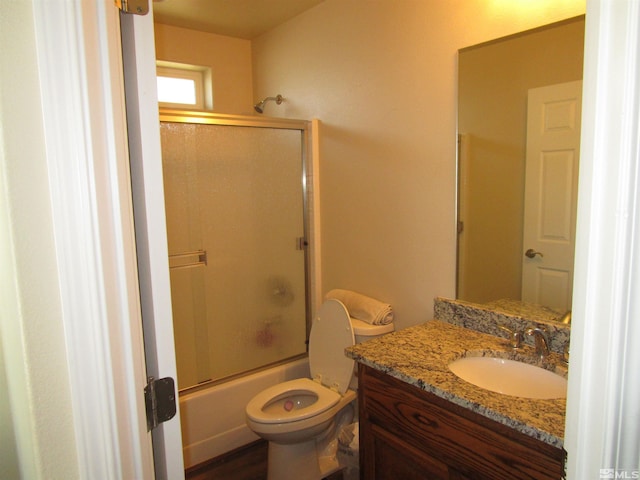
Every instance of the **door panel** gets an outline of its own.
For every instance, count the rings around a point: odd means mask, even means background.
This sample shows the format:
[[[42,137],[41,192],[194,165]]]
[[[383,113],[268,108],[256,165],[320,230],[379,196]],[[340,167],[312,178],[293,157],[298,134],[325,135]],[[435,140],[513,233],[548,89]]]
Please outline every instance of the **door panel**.
[[[561,309],[571,308],[573,273],[573,263],[575,240],[575,218],[577,194],[580,137],[581,95],[582,81],[577,81],[529,90],[528,109],[525,200],[523,243],[523,275],[522,300]]]
[[[297,246],[296,239],[304,237],[303,145],[304,137],[302,128],[279,128],[272,126],[255,127],[236,119],[233,125],[162,120],[160,128],[161,135],[175,339],[180,389],[223,379],[304,354],[306,350],[306,312],[305,251]],[[193,259],[189,265],[178,264],[176,259]],[[205,261],[196,261],[198,251]]]
[[[128,134],[130,155],[136,240],[147,371],[147,375],[157,378],[171,377],[177,380],[172,315],[165,216],[159,124],[155,69],[155,53],[152,12],[143,16],[121,14],[121,20]],[[154,461],[156,478],[176,480],[185,477],[179,411],[174,418],[158,426],[153,432]],[[174,396],[178,399],[177,387]]]

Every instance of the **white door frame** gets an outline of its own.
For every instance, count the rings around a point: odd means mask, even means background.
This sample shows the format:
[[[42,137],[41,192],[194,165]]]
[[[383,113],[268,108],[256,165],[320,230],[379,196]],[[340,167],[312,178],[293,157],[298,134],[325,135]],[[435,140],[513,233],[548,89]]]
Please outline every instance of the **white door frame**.
[[[51,187],[57,262],[59,269],[63,315],[80,478],[147,479],[155,477],[177,479],[184,477],[179,414],[158,431],[172,431],[171,439],[164,438],[159,451],[171,451],[171,458],[154,466],[151,435],[147,431],[143,391],[147,375],[144,350],[126,126],[119,13],[112,0],[84,2],[33,2],[47,159]],[[163,361],[150,364],[150,373],[156,376],[176,376],[172,326],[165,323],[171,320],[170,300],[156,289],[155,308],[163,310],[154,340],[162,346],[152,352]],[[158,284],[163,282],[162,244],[166,248],[166,233],[146,230],[149,251],[154,250],[152,273]],[[138,19],[128,32],[137,32],[153,46],[152,15]],[[154,64],[148,74],[153,76],[153,92],[136,92],[141,98],[140,107],[156,112]],[[149,95],[153,95],[153,105],[148,107]],[[132,92],[131,104],[138,105]],[[162,208],[155,216],[164,216]],[[168,286],[168,265],[165,274]]]
[[[640,174],[640,0],[591,0],[587,1],[581,154],[579,183],[572,328],[565,443],[568,454],[568,479],[602,478],[600,469],[626,470],[627,478],[640,470],[640,383],[637,378],[640,366]]]
[[[163,179],[159,113],[157,95],[154,29],[151,7],[147,15],[122,15],[121,21],[125,78],[127,120],[133,194],[139,278],[141,290],[143,325],[148,375],[157,378],[170,377],[175,380],[175,397],[178,404],[178,386],[174,339]],[[180,415],[179,408],[174,418],[153,430],[154,460],[157,478],[174,480],[184,476]]]

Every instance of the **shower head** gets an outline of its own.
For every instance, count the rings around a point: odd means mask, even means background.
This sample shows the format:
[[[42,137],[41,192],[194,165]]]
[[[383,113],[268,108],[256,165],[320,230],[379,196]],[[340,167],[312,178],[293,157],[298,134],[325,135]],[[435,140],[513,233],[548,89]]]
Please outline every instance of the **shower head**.
[[[277,96],[273,97],[267,97],[258,103],[254,105],[254,109],[259,113],[262,114],[264,110],[265,103],[271,100],[273,100],[279,105],[282,103],[283,99],[282,95],[278,94]]]

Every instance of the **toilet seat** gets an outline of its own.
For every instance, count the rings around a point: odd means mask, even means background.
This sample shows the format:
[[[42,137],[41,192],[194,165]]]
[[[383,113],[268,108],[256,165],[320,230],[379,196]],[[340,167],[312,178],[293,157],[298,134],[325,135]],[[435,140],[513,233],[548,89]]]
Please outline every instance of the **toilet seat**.
[[[247,417],[254,422],[262,424],[276,424],[296,422],[319,415],[335,406],[347,391],[353,374],[354,360],[347,358],[344,353],[345,348],[354,345],[354,334],[346,307],[339,300],[331,299],[324,302],[315,316],[311,330],[309,342],[309,363],[312,379],[302,378],[283,382],[268,388],[253,397],[246,407]],[[285,403],[290,403],[286,409]]]
[[[268,388],[264,390],[253,398],[246,407],[246,414],[252,421],[260,423],[288,423],[303,420],[318,415],[334,406],[339,402],[341,395],[308,378],[301,378],[284,382]],[[285,400],[307,394],[318,398],[310,404],[301,408],[294,408],[288,411],[281,405]]]
[[[344,394],[348,388],[353,374],[354,360],[345,356],[345,348],[355,345],[355,337],[347,309],[341,302],[335,299],[329,299],[322,304],[315,317],[312,325],[309,342],[309,362],[311,377],[314,381],[318,381],[327,387],[340,393]]]

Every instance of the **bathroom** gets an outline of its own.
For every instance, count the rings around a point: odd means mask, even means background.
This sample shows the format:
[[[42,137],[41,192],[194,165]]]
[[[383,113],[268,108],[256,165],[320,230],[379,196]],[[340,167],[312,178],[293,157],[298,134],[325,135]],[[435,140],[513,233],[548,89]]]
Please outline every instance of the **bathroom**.
[[[124,310],[109,288],[100,290],[101,285],[114,286],[113,275],[73,270],[92,267],[102,259],[117,267],[125,262],[113,252],[99,246],[88,240],[98,225],[104,237],[113,239],[113,245],[121,245],[128,231],[118,235],[118,228],[125,227],[131,219],[111,204],[99,200],[86,182],[95,181],[105,196],[113,184],[106,175],[73,176],[64,174],[79,164],[91,172],[107,170],[104,151],[97,151],[103,142],[113,145],[107,128],[90,130],[84,120],[103,110],[98,103],[113,91],[104,77],[96,78],[96,71],[81,72],[68,56],[117,73],[117,68],[107,65],[105,49],[114,33],[113,24],[89,11],[99,3],[85,2],[82,9],[55,9],[52,2],[25,1],[3,4],[2,28],[3,54],[1,119],[4,133],[3,140],[3,200],[3,239],[14,240],[3,244],[3,279],[7,279],[10,291],[3,289],[3,306],[8,305],[16,312],[8,326],[3,320],[3,352],[9,378],[12,406],[25,409],[9,411],[4,402],[2,411],[13,415],[22,467],[28,472],[46,471],[58,478],[79,478],[82,471],[93,472],[98,479],[107,467],[127,478],[144,477],[130,473],[142,471],[131,464],[143,458],[137,449],[146,445],[130,428],[138,423],[134,415],[129,415],[137,401],[125,366],[134,371],[128,358],[119,354],[126,351],[135,329],[126,330],[130,322],[125,314],[108,316],[96,314],[105,304],[114,312]],[[583,243],[577,257],[582,270],[577,286],[578,298],[574,298],[574,312],[582,320],[573,324],[572,338],[578,339],[577,362],[573,364],[575,397],[569,399],[572,422],[568,422],[573,439],[570,450],[581,463],[574,468],[588,466],[592,474],[577,474],[569,478],[590,478],[603,464],[618,465],[617,457],[632,458],[625,446],[633,449],[637,442],[617,443],[626,439],[615,434],[626,429],[627,406],[639,404],[632,383],[615,377],[622,358],[634,349],[620,349],[637,341],[637,330],[618,328],[635,326],[628,321],[638,301],[621,295],[624,273],[633,281],[634,251],[622,249],[621,240],[630,237],[620,230],[625,215],[611,215],[614,208],[628,209],[620,197],[626,192],[609,185],[613,182],[597,173],[604,170],[622,181],[630,154],[619,150],[626,141],[617,130],[602,136],[587,135],[592,166],[604,169],[585,173],[593,188],[585,189],[587,206],[580,209],[596,228],[592,231],[582,230]],[[438,228],[451,226],[455,199],[453,155],[455,150],[448,139],[454,135],[454,54],[461,46],[580,13],[565,10],[565,3],[553,2],[553,7],[563,9],[563,14],[548,16],[527,11],[518,20],[501,18],[495,10],[487,11],[479,7],[470,13],[458,3],[421,13],[433,29],[424,29],[411,43],[411,53],[427,54],[432,69],[427,80],[398,75],[398,86],[412,86],[416,97],[430,99],[421,103],[419,123],[425,126],[427,148],[413,149],[408,156],[416,151],[434,161],[434,170],[425,167],[416,171],[425,178],[412,196],[403,190],[395,194],[412,201],[392,205],[413,212],[404,229],[396,234],[396,248],[383,252],[385,256],[371,256],[350,270],[337,265],[328,267],[333,277],[339,270],[346,280],[369,275],[387,275],[386,284],[392,293],[370,292],[390,301],[405,310],[402,322],[411,323],[407,314],[415,315],[417,323],[430,316],[430,308],[408,311],[397,301],[414,283],[418,286],[406,297],[428,299],[421,302],[430,306],[433,296],[440,293],[453,297],[455,254],[450,242],[456,234],[440,234]],[[619,105],[622,113],[628,114],[621,97],[626,85],[601,85],[600,79],[621,80],[628,63],[630,43],[609,33],[622,32],[635,39],[637,14],[632,8],[635,2],[589,2],[587,31],[593,35],[587,49],[592,68],[587,72],[594,99],[605,100],[601,105]],[[335,223],[348,224],[348,234],[335,232],[331,238],[332,248],[350,242],[366,255],[379,252],[370,246],[376,243],[391,244],[390,227],[397,228],[402,220],[388,214],[391,226],[352,243],[354,228],[364,226],[354,214],[339,222],[342,212],[334,207]],[[593,112],[595,100],[591,103],[588,126],[606,131],[609,124],[620,127],[620,116],[600,111],[597,120]],[[310,108],[326,109],[324,117],[338,109],[349,119],[349,111],[333,103],[333,89],[326,89],[317,102],[305,103]],[[341,148],[347,139],[356,144],[364,139],[355,126],[343,136],[330,127],[331,140],[324,149]],[[399,169],[384,183],[388,188],[398,187],[411,174]],[[86,155],[57,155],[59,145],[92,153]],[[125,416],[95,416],[96,411],[107,411],[103,406],[114,407]],[[354,83],[348,70],[332,84],[366,85]],[[310,85],[327,80],[325,71],[306,77]],[[472,33],[475,26],[486,21],[497,30]],[[116,287],[120,299],[127,299],[136,289]],[[70,207],[92,204],[100,208],[94,212],[76,210]],[[65,80],[68,72],[74,72],[83,89]],[[51,212],[64,215],[71,225],[54,222]],[[44,71],[50,75],[38,75],[42,59],[53,59]],[[370,57],[371,63],[361,70],[366,75],[380,66]],[[464,32],[453,33],[452,28],[437,28],[438,24],[460,25]],[[388,140],[386,128],[373,129],[380,140]],[[348,180],[328,177],[331,186],[346,185]],[[389,101],[385,113],[391,120],[396,103]],[[44,136],[52,133],[59,144],[44,143]],[[88,36],[106,41],[76,44]],[[60,205],[60,196],[64,193],[75,201]],[[5,170],[5,152],[10,160],[28,158],[29,162],[11,161]],[[118,332],[112,319],[122,319],[123,332]],[[57,245],[74,254],[64,256],[55,251]],[[434,232],[428,233],[416,219],[423,219]],[[492,9],[501,2],[477,2]],[[407,30],[399,28],[394,37],[404,38]],[[80,308],[79,298],[95,309]],[[375,195],[369,195],[377,208],[381,202]],[[108,351],[87,348],[94,345],[106,346]],[[606,154],[596,154],[595,146],[605,148]],[[325,46],[315,43],[309,54]],[[608,379],[612,388],[602,388],[604,379]],[[609,241],[600,242],[599,232],[607,236]],[[365,117],[374,119],[371,109],[367,108]],[[107,336],[114,342],[111,346],[103,344]],[[110,222],[114,218],[121,221],[117,228]],[[602,70],[596,69],[593,62],[604,64]],[[420,238],[412,239],[417,225]],[[68,308],[60,308],[63,295]],[[367,168],[381,168],[374,161]],[[384,199],[395,202],[393,195],[389,194]],[[348,19],[355,27],[359,18]],[[15,72],[16,65],[29,67]],[[603,200],[612,202],[600,209]],[[342,20],[328,24],[339,27]],[[90,87],[104,85],[104,91]],[[77,258],[87,258],[89,262],[78,262]],[[59,24],[68,25],[65,29],[55,28]],[[622,411],[612,411],[614,403]],[[101,448],[113,444],[115,450]],[[90,98],[80,94],[92,91]],[[445,122],[445,128],[439,128],[441,119]],[[447,258],[438,263],[439,254]],[[627,397],[628,402],[614,402]],[[387,94],[405,93],[392,90]],[[605,55],[614,50],[618,55]],[[404,248],[412,250],[404,256]],[[341,251],[332,254],[340,258]],[[428,257],[432,264],[422,261]],[[373,20],[368,12],[366,20]]]
[[[583,2],[570,2],[553,9],[532,6],[525,11],[502,4],[429,5],[425,2],[376,2],[364,12],[355,2],[325,2],[252,41],[157,24],[155,29],[157,56],[162,61],[212,66],[216,113],[252,114],[252,106],[257,100],[280,93],[286,98],[282,104],[266,104],[265,116],[320,120],[318,175],[320,179],[321,231],[321,292],[340,285],[354,288],[391,303],[395,311],[398,330],[432,318],[434,297],[454,295],[456,274],[450,260],[455,257],[455,197],[456,169],[451,159],[456,157],[455,135],[457,82],[456,49],[585,13]],[[206,459],[206,453],[193,456],[185,451],[186,466]],[[422,132],[435,132],[427,143]],[[183,438],[194,438],[183,426]]]

